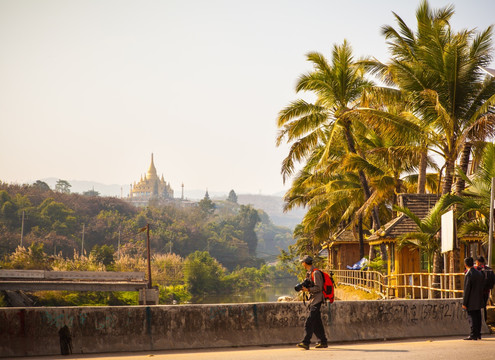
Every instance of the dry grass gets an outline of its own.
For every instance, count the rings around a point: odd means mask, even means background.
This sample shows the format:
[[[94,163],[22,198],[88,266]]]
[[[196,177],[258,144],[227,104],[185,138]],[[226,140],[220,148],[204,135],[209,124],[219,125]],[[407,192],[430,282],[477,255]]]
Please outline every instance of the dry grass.
[[[340,300],[348,301],[357,300],[380,300],[381,296],[375,293],[371,293],[355,288],[351,286],[342,285],[338,285],[336,289],[336,297]]]

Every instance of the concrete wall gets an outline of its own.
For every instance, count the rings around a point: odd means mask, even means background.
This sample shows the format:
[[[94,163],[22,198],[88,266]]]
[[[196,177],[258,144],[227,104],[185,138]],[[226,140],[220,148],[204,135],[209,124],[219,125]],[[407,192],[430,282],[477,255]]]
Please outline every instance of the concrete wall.
[[[84,307],[0,308],[0,357],[6,357],[61,354],[59,331],[65,324],[71,332],[73,353],[88,353],[220,347],[293,344],[302,340],[306,309],[301,302],[293,303],[269,303],[214,305],[147,306],[117,307]],[[468,320],[459,300],[390,300],[386,301],[341,301],[322,307],[323,319],[330,342],[389,339],[454,335],[465,336],[469,334]],[[488,331],[485,324],[484,331]]]

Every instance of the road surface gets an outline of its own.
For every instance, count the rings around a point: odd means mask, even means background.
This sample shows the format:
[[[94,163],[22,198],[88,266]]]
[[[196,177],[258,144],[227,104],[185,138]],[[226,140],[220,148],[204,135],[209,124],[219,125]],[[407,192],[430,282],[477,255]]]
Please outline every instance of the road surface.
[[[62,359],[69,360],[73,359],[110,360],[240,360],[298,360],[307,359],[344,360],[362,359],[371,360],[396,359],[407,360],[411,359],[426,360],[432,359],[437,360],[456,360],[481,359],[486,360],[495,359],[495,335],[487,335],[480,341],[466,341],[459,337],[454,337],[372,342],[363,342],[332,344],[326,349],[316,349],[312,348],[308,351],[291,346],[255,347],[216,349],[160,351],[133,353],[94,354],[82,355],[55,356],[16,358],[16,359],[35,360]]]

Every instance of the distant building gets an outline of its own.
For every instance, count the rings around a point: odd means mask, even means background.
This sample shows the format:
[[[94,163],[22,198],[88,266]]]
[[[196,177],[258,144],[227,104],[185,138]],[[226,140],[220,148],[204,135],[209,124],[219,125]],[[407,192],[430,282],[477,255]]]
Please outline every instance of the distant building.
[[[151,154],[151,163],[147,173],[141,177],[139,182],[132,184],[131,183],[129,196],[128,200],[132,203],[138,206],[147,205],[150,200],[166,201],[170,201],[174,200],[174,192],[169,183],[165,182],[163,175],[159,179],[154,163],[153,154]]]

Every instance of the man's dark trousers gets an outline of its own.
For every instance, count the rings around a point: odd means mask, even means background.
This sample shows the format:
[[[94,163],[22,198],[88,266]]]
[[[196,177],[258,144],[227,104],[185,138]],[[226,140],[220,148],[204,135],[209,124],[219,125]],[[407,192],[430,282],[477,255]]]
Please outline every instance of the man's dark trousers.
[[[467,311],[468,317],[469,322],[471,329],[470,337],[476,339],[481,338],[481,310],[473,310],[471,311]]]
[[[320,339],[321,343],[326,344],[327,340],[325,334],[325,332],[321,317],[321,313],[320,309],[321,309],[322,302],[318,303],[319,304],[310,305],[310,313],[305,323],[305,337],[303,341],[304,344],[310,344],[313,333],[315,334],[318,339]]]

